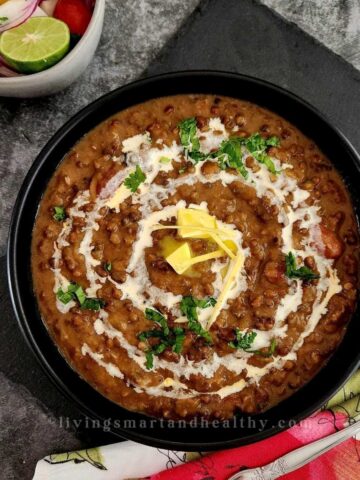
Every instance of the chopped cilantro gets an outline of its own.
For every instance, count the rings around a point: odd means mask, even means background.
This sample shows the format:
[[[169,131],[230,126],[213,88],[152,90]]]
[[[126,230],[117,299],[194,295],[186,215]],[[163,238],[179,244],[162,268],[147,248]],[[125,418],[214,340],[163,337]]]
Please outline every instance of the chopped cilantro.
[[[61,288],[59,288],[56,294],[57,298],[59,299],[61,303],[66,304],[68,304],[72,299],[73,301],[73,293],[68,291],[64,292]]]
[[[228,343],[229,346],[235,349],[241,349],[245,351],[248,351],[253,343],[257,335],[257,333],[252,331],[249,331],[242,333],[240,329],[236,327],[235,331],[235,335],[236,337],[234,341]]]
[[[65,208],[61,206],[54,206],[53,208],[54,212],[53,217],[56,221],[60,222],[65,220],[66,219],[66,215]]]
[[[277,344],[276,345],[276,340],[274,337],[271,341],[270,346],[267,351],[257,350],[250,350],[251,347],[257,335],[257,333],[253,331],[249,331],[242,333],[240,329],[236,327],[235,332],[236,337],[234,341],[227,343],[231,348],[243,350],[248,353],[251,353],[265,357],[273,356],[275,352]]]
[[[173,333],[175,334],[175,342],[173,346],[172,347],[173,351],[178,354],[181,353],[185,336],[184,330],[181,328],[177,327],[173,329]]]
[[[86,301],[86,297],[85,293],[83,289],[80,285],[76,285],[76,287],[74,291],[74,293],[77,299],[81,306],[83,306]]]
[[[148,308],[146,308],[145,313],[146,318],[153,321],[157,323],[162,327],[164,335],[168,335],[169,333],[169,329],[166,318],[158,311],[154,309]]]
[[[275,174],[279,173],[276,169],[274,162],[267,153],[267,149],[272,146],[278,146],[280,142],[278,138],[274,136],[268,138],[262,137],[258,132],[246,138],[240,137],[233,137],[223,141],[217,151],[207,154],[200,152],[200,141],[197,135],[196,118],[192,117],[181,121],[178,126],[179,130],[180,140],[185,150],[186,155],[196,163],[206,160],[208,158],[217,158],[222,169],[229,168],[235,168],[246,180],[248,177],[248,172],[243,162],[243,157],[242,146],[246,148],[253,157],[260,163],[264,164],[271,173]]]
[[[97,298],[85,298],[84,302],[81,304],[81,308],[84,309],[92,310],[97,311],[104,307],[106,305],[105,304],[104,300]]]
[[[9,18],[5,16],[1,16],[3,17],[0,17],[0,24],[4,23],[9,20]]]
[[[57,298],[63,303],[66,304],[73,300],[77,300],[79,304],[82,309],[94,310],[97,311],[105,306],[104,300],[97,298],[90,298],[86,297],[85,293],[82,287],[78,284],[74,283],[70,283],[65,293],[60,287],[56,294]]]
[[[277,343],[275,338],[272,338],[270,345],[270,346],[267,351],[257,350],[248,350],[249,353],[253,353],[253,354],[262,356],[263,357],[269,357],[273,356],[275,352],[277,347]]]
[[[187,156],[191,158],[195,163],[205,160],[207,157],[207,155],[200,152],[200,142],[197,136],[197,130],[196,119],[193,117],[181,121],[178,126],[179,130],[179,134],[181,143],[185,150]]]
[[[216,300],[212,297],[205,299],[197,299],[191,296],[186,296],[181,299],[180,305],[180,309],[181,313],[187,317],[189,329],[195,333],[199,336],[204,338],[208,343],[212,343],[212,338],[209,332],[203,328],[198,320],[197,307],[202,309],[207,308],[216,304]]]
[[[286,259],[286,269],[285,273],[288,278],[298,278],[306,281],[313,280],[319,278],[319,275],[309,268],[305,266],[298,267],[295,256],[291,251],[286,256],[285,261]]]
[[[180,327],[170,328],[165,317],[159,311],[150,308],[146,308],[145,313],[146,318],[157,323],[160,328],[141,332],[138,336],[139,340],[146,342],[152,338],[157,338],[160,342],[150,346],[146,352],[146,369],[153,369],[153,359],[154,355],[158,355],[168,348],[172,348],[175,353],[180,354],[182,349],[185,336],[184,330]]]
[[[104,270],[109,273],[111,272],[112,268],[112,263],[110,262],[105,262],[103,265]]]
[[[151,370],[153,367],[153,352],[152,350],[148,350],[145,354],[146,359],[146,363],[145,364],[147,369]]]
[[[222,142],[218,151],[211,155],[218,158],[220,169],[232,168],[236,169],[246,180],[248,177],[248,172],[243,162],[243,157],[241,147],[241,137],[234,137],[236,138],[231,138]]]
[[[145,173],[144,173],[139,165],[137,165],[135,171],[129,174],[127,178],[124,181],[124,185],[130,190],[134,193],[137,190],[141,183],[145,181],[146,177]]]
[[[247,138],[242,138],[241,142],[258,162],[264,164],[268,169],[271,173],[275,174],[279,173],[276,168],[270,156],[266,152],[267,148],[271,146],[278,146],[280,142],[278,138],[274,136],[267,138],[262,137],[259,133],[256,133]]]

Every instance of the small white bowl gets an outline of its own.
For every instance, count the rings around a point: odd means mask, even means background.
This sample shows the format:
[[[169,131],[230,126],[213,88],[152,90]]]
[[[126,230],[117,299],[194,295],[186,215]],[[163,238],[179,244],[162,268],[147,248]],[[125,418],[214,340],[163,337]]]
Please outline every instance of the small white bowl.
[[[26,98],[43,96],[55,93],[65,88],[75,81],[83,72],[90,62],[94,54],[100,39],[103,24],[105,5],[105,0],[96,0],[94,9],[91,20],[85,33],[75,47],[58,63],[49,69],[38,73],[16,77],[0,78],[0,96]]]

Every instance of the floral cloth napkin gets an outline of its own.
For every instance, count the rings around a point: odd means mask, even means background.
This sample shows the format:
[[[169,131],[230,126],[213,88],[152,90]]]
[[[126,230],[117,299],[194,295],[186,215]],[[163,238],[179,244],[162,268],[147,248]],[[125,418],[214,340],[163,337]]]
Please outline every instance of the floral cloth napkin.
[[[242,469],[264,465],[293,450],[330,434],[344,427],[349,422],[360,420],[360,369],[351,378],[347,383],[321,410],[297,425],[268,439],[250,445],[205,455],[198,453],[177,452],[149,447],[128,441],[91,449],[48,456],[38,462],[33,480],[132,480],[137,479],[158,480],[225,480]],[[296,471],[281,477],[282,480],[360,480],[360,440],[351,438],[307,465]]]

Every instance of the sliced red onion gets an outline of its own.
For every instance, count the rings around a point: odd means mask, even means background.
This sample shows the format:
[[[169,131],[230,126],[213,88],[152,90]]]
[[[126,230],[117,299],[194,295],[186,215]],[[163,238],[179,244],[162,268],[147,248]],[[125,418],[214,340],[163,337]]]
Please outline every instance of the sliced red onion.
[[[6,64],[2,58],[0,56],[0,76],[3,77],[10,77],[21,76],[21,74],[13,70],[9,67]]]
[[[35,10],[38,5],[39,0],[9,0],[0,6],[0,17],[2,20],[0,23],[0,33],[20,25],[26,21],[32,14]]]
[[[58,0],[41,0],[39,6],[40,4],[40,8],[49,16],[53,16],[54,11],[56,6],[58,2]]]

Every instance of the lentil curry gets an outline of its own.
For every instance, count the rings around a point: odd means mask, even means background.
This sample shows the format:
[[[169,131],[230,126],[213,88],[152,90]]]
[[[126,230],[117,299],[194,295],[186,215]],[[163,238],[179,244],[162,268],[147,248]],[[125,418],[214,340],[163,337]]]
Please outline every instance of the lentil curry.
[[[182,95],[155,99],[120,112],[88,133],[69,153],[53,175],[41,202],[32,239],[32,273],[41,315],[58,348],[77,372],[102,394],[127,409],[165,418],[229,418],[238,412],[254,413],[264,411],[293,393],[315,375],[340,342],[355,306],[358,280],[358,230],[352,206],[342,179],[315,144],[281,117],[254,104],[230,98],[207,95]]]

